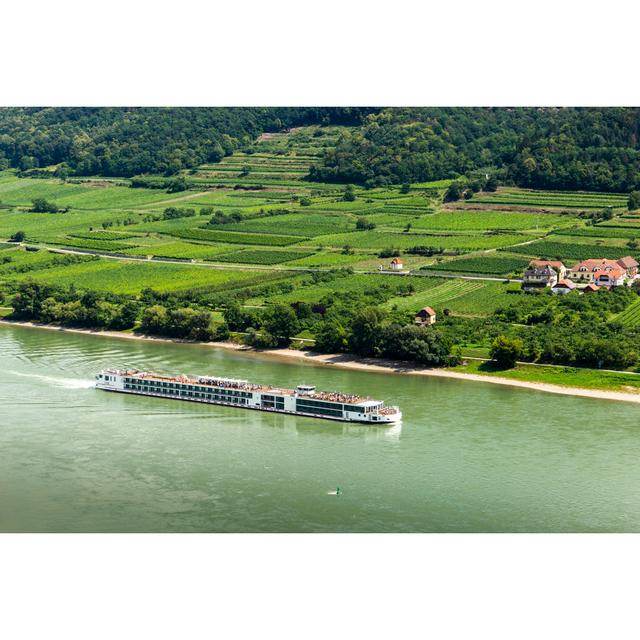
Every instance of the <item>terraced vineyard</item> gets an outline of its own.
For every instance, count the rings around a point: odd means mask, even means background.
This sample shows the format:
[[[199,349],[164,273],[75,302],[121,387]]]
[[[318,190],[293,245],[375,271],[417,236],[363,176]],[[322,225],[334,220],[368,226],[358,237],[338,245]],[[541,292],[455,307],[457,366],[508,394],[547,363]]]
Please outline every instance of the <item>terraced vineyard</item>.
[[[629,239],[640,238],[640,227],[626,226],[612,226],[594,225],[596,226],[577,229],[571,229],[557,230],[554,235],[565,235],[584,238],[612,238]]]
[[[355,221],[346,216],[317,213],[300,213],[277,216],[277,220],[270,217],[257,218],[236,223],[215,225],[210,228],[215,230],[241,232],[275,234],[286,232],[287,235],[295,235],[307,238],[339,232],[356,231]]]
[[[135,245],[132,243],[124,243],[111,240],[89,239],[85,239],[74,236],[68,236],[68,237],[58,240],[55,243],[66,247],[111,252],[120,252],[129,249]]]
[[[629,306],[622,312],[615,317],[615,320],[629,327],[635,327],[640,326],[640,299]]]
[[[248,249],[230,253],[224,253],[215,257],[216,261],[223,262],[263,265],[269,265],[286,263],[313,255],[311,252],[297,251],[284,251],[272,250],[274,251],[255,249]]]
[[[541,240],[522,246],[509,248],[509,252],[530,256],[534,258],[553,259],[560,259],[564,261],[579,261],[591,258],[599,258],[618,259],[628,255],[640,260],[640,251],[623,246],[595,246],[589,243],[554,242],[545,240]]]
[[[473,197],[472,203],[481,204],[490,204],[513,205],[523,207],[571,209],[602,209],[610,207],[614,209],[626,209],[628,195],[623,194],[591,193],[593,192],[548,191],[520,189],[509,189],[503,188],[494,193],[482,193]]]
[[[356,274],[336,278],[327,282],[323,282],[316,284],[311,280],[302,286],[298,286],[295,290],[288,293],[271,296],[268,300],[256,299],[248,302],[258,304],[266,302],[273,303],[277,302],[288,303],[301,302],[314,303],[318,302],[323,298],[337,292],[344,293],[365,293],[370,294],[374,292],[385,299],[391,298],[401,293],[411,298],[409,290],[421,291],[437,285],[441,281],[437,278],[426,278],[414,276],[392,277],[381,277],[371,274],[364,275]]]
[[[413,230],[454,231],[522,230],[541,230],[557,228],[572,222],[572,218],[551,214],[514,213],[504,212],[476,211],[456,211],[439,213],[429,216],[423,216],[414,221],[401,220],[389,226],[402,226],[410,222]]]
[[[527,241],[531,236],[508,234],[475,234],[464,235],[442,234],[392,233],[380,231],[362,231],[356,233],[340,234],[316,237],[313,242],[320,243],[325,246],[338,248],[347,245],[356,249],[384,249],[390,247],[401,249],[407,249],[418,246],[426,246],[437,247],[453,251],[466,251],[504,247]]]
[[[273,246],[285,246],[296,243],[309,238],[302,238],[298,236],[269,234],[259,235],[261,234],[213,230],[213,229],[196,228],[194,229],[187,229],[177,230],[171,233],[175,237],[213,242],[218,242],[234,244],[249,244]]]
[[[123,251],[124,255],[136,256],[168,258],[187,260],[216,260],[218,255],[230,251],[229,245],[218,246],[169,241],[164,243],[144,246],[139,246]]]
[[[528,265],[529,260],[516,257],[508,257],[496,255],[488,255],[486,256],[481,256],[457,259],[435,264],[423,268],[429,270],[476,274],[504,275],[516,272],[520,272]]]
[[[165,291],[174,292],[204,287],[212,291],[222,290],[243,283],[247,284],[256,277],[254,272],[229,271],[187,265],[138,262],[118,262],[98,259],[84,263],[57,267],[29,272],[29,278],[42,282],[65,286],[75,285],[81,288],[90,283],[91,288],[101,291],[108,291],[125,294],[138,294],[144,288],[159,288]]]

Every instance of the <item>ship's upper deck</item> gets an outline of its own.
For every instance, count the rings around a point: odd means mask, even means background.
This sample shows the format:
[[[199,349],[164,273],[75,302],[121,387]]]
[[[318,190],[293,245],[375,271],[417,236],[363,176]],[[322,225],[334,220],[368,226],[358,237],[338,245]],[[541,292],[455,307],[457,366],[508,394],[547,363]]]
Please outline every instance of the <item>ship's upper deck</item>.
[[[369,397],[339,392],[318,391],[313,386],[301,385],[295,390],[251,383],[246,380],[206,376],[191,377],[184,375],[166,375],[132,369],[128,370],[106,369],[103,373],[145,380],[152,380],[182,384],[213,386],[213,387],[234,389],[279,395],[293,396],[314,400],[367,407],[383,406],[382,402]]]

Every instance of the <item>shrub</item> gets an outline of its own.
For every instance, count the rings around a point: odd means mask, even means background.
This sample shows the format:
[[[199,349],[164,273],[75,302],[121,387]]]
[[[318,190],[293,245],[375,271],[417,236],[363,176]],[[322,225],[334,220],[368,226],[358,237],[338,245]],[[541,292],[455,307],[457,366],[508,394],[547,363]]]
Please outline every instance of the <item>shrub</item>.
[[[503,335],[499,335],[494,340],[491,346],[490,353],[491,358],[500,366],[504,368],[513,368],[517,360],[522,357],[524,344],[519,338],[513,338]]]

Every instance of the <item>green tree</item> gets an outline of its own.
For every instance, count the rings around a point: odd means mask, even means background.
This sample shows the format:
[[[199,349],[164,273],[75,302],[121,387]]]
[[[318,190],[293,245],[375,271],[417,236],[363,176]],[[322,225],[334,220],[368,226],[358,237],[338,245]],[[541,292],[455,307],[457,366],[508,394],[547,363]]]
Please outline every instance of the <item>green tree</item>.
[[[357,217],[356,225],[356,229],[360,231],[363,230],[372,230],[376,227],[375,223],[369,221],[364,217]]]
[[[495,176],[494,175],[490,175],[485,184],[484,189],[485,192],[494,192],[496,191],[498,186],[498,182]]]
[[[10,241],[13,242],[21,242],[25,241],[26,237],[26,235],[24,231],[17,231],[10,237]]]
[[[515,366],[517,360],[522,357],[524,344],[522,340],[518,338],[513,338],[503,335],[499,335],[494,340],[491,346],[490,353],[491,358],[500,366],[504,368],[511,368]]]
[[[346,187],[343,194],[343,201],[350,202],[355,201],[356,197],[353,186],[349,184]]]
[[[141,318],[141,328],[145,333],[156,334],[162,334],[165,332],[167,323],[167,309],[161,305],[152,305],[143,310]]]
[[[262,328],[276,339],[278,346],[285,346],[289,344],[291,338],[300,330],[298,318],[290,305],[278,304],[269,308],[265,314],[263,321]]]
[[[32,206],[30,210],[31,212],[40,213],[56,213],[60,211],[60,208],[54,203],[49,201],[44,198],[36,198],[32,200]]]
[[[462,195],[462,190],[460,184],[456,182],[452,182],[447,189],[444,196],[444,202],[451,202],[456,201],[460,199]]]
[[[139,313],[139,306],[137,302],[133,300],[126,300],[119,308],[112,321],[112,328],[120,330],[129,329],[134,327]]]
[[[629,195],[628,202],[627,206],[629,211],[635,210],[640,208],[640,191],[636,190],[637,191],[632,191]]]
[[[213,336],[214,340],[222,342],[229,340],[230,336],[230,332],[229,327],[226,322],[222,322],[217,325],[214,329]]]
[[[373,356],[378,354],[382,331],[382,322],[384,318],[384,313],[379,309],[375,307],[368,307],[357,312],[354,316],[350,326],[351,333],[349,340],[349,347],[354,353],[365,356]]]
[[[314,333],[315,339],[315,349],[322,352],[329,353],[334,353],[347,351],[349,342],[349,333],[344,325],[336,318],[331,318],[323,321],[319,324]]]
[[[170,181],[167,185],[167,189],[168,193],[182,192],[188,189],[188,185],[186,180],[184,176],[180,176]]]

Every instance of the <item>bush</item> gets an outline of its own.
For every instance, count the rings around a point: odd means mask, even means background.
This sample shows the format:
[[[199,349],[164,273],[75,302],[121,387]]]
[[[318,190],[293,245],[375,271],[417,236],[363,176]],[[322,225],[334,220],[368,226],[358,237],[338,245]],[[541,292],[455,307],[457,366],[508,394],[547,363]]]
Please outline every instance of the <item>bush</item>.
[[[490,353],[491,358],[500,366],[504,368],[513,368],[518,360],[522,357],[524,344],[519,338],[513,338],[503,335],[499,335],[494,340],[491,346]]]
[[[375,223],[369,221],[363,217],[359,217],[356,222],[356,229],[360,231],[367,230],[372,230],[376,228]]]
[[[63,209],[54,203],[47,200],[43,198],[36,198],[32,200],[32,206],[30,210],[31,212],[40,213],[52,213],[65,212],[70,209],[67,207]]]
[[[347,185],[343,194],[343,201],[350,202],[355,201],[356,197],[354,190],[352,185]]]

